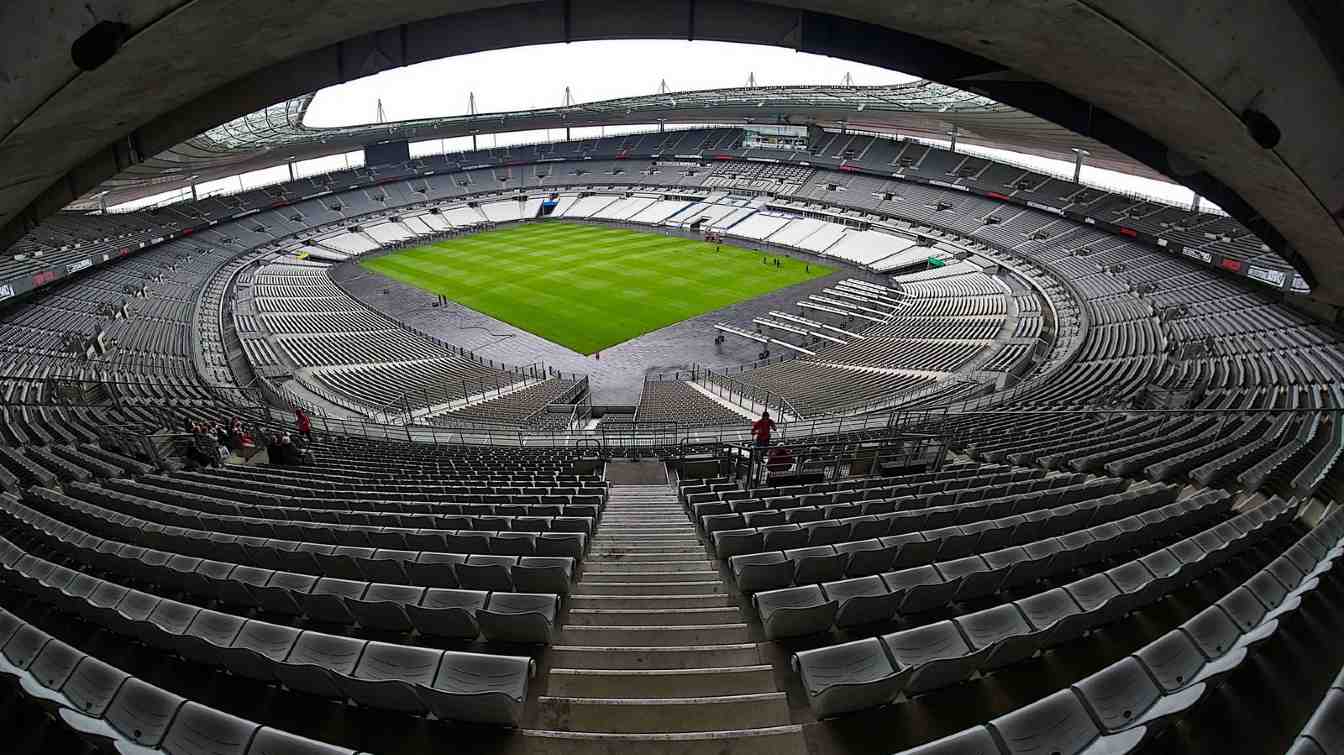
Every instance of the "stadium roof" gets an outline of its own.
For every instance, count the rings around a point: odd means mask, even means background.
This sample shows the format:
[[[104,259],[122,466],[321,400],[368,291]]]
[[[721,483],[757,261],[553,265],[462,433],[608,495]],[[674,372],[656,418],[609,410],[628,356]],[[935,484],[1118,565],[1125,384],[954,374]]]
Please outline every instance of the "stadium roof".
[[[0,246],[8,246],[41,218],[59,210],[109,178],[229,119],[323,87],[419,62],[491,49],[596,39],[697,39],[766,44],[873,64],[976,92],[1103,142],[1193,189],[1228,212],[1300,269],[1321,299],[1344,305],[1344,154],[1336,147],[1338,127],[1344,120],[1344,53],[1344,7],[1336,3],[1135,3],[1118,0],[1058,0],[1051,2],[960,0],[650,0],[637,6],[609,0],[388,0],[355,4],[333,0],[142,0],[86,4],[14,0],[0,4]]]
[[[1112,148],[1024,112],[970,92],[927,80],[904,84],[880,86],[775,86],[660,93],[548,108],[421,119],[345,127],[315,128],[304,126],[305,113],[316,95],[304,95],[237,118],[130,167],[96,188],[106,204],[111,205],[221,177],[350,150],[381,141],[434,139],[513,131],[630,124],[726,124],[813,125],[946,139],[949,130],[956,128],[959,142],[1006,149],[1056,159],[1073,160],[1073,147],[1090,151],[1089,164],[1152,178],[1165,177]]]

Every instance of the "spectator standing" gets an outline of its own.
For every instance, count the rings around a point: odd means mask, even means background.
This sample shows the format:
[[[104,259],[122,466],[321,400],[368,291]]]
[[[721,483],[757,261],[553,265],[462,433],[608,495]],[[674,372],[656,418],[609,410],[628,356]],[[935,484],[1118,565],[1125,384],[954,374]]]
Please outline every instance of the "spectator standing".
[[[776,428],[776,424],[770,416],[768,410],[765,410],[759,419],[753,423],[751,430],[755,441],[756,448],[769,447],[771,431]]]
[[[305,414],[301,408],[295,408],[296,423],[298,434],[306,438],[311,438],[311,423],[309,417]]]

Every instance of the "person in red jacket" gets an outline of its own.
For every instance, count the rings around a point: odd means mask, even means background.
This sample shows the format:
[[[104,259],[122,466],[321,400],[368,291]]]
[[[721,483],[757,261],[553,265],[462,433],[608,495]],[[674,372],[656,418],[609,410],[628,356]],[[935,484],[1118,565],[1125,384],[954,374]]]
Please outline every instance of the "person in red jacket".
[[[300,407],[295,409],[297,430],[299,434],[306,438],[311,438],[311,423],[309,418]]]
[[[771,432],[777,426],[766,409],[759,419],[752,424],[752,432],[755,442],[755,446],[759,448],[767,447],[769,445]]]

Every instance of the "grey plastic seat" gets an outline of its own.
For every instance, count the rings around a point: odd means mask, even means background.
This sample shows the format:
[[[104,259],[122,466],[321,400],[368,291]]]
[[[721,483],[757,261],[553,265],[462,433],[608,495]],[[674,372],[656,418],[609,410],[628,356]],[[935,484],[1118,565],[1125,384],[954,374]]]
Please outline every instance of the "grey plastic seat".
[[[989,651],[980,667],[982,671],[994,670],[1031,657],[1039,647],[1040,637],[1014,604],[1008,603],[957,617],[955,621],[974,651]]]
[[[900,755],[1000,755],[1001,751],[988,728],[982,725],[953,734],[911,749],[904,750]]]
[[[175,642],[175,638],[185,634],[201,609],[198,607],[177,602],[172,600],[163,599],[155,608],[146,619],[146,623],[163,634],[174,639],[165,640],[170,643]]]
[[[1180,627],[1186,632],[1206,658],[1217,659],[1239,648],[1238,641],[1242,635],[1237,626],[1217,604],[1207,608],[1185,622]]]
[[[945,582],[937,570],[931,564],[884,573],[880,576],[891,592],[900,596],[901,604],[900,611],[914,613],[924,609],[943,605],[950,601],[956,590],[957,584]]]
[[[1153,576],[1144,565],[1137,561],[1130,561],[1103,572],[1121,593],[1114,601],[1115,614],[1122,616],[1149,602],[1152,596],[1152,587],[1156,581]]]
[[[908,693],[914,694],[940,688],[968,679],[989,655],[990,648],[974,651],[952,621],[940,621],[920,627],[884,635],[880,638],[900,668],[912,668],[912,674],[906,689]]]
[[[862,576],[878,574],[889,569],[894,555],[894,550],[886,548],[875,538],[859,540],[834,545],[835,552],[844,558],[843,573],[849,576]]]
[[[454,568],[460,586],[467,589],[494,590],[510,592],[515,589],[511,576],[511,568],[509,564],[484,560],[476,556],[470,556],[466,563],[456,564]],[[506,557],[515,561],[517,557]]]
[[[330,698],[342,698],[347,696],[337,684],[337,676],[351,674],[364,651],[368,641],[316,632],[303,632],[288,656],[276,666],[275,675],[282,683],[291,688]]]
[[[1006,571],[997,571],[991,568],[984,558],[977,555],[936,563],[935,567],[946,582],[956,585],[954,600],[966,600],[990,594],[996,590],[1001,583]]]
[[[838,603],[838,608],[835,617],[835,625],[842,627],[850,627],[893,619],[904,594],[891,592],[879,576],[874,575],[824,583],[821,587],[827,599]]]
[[[1145,555],[1138,560],[1154,577],[1153,583],[1148,589],[1151,598],[1165,595],[1189,582],[1193,575],[1178,558],[1167,549],[1162,549]]]
[[[475,638],[480,632],[475,618],[477,611],[484,607],[489,594],[484,591],[461,590],[444,588],[429,588],[425,593],[420,605],[407,605],[405,610],[415,628],[424,635],[468,639]]]
[[[796,523],[789,523],[780,525],[761,527],[756,530],[761,536],[761,546],[757,550],[772,551],[806,547],[809,539],[809,531]]]
[[[356,751],[305,738],[294,734],[263,726],[255,734],[247,751],[247,755],[356,755]]]
[[[1055,559],[1063,551],[1063,547],[1054,537],[1025,543],[1020,549],[1027,558],[1015,562],[1004,577],[1001,589],[1006,589],[1034,583],[1055,571]]]
[[[828,631],[834,622],[839,604],[833,600],[829,600],[818,585],[805,586],[760,592],[754,596],[753,601],[762,623],[765,635],[769,639],[803,636]]]
[[[345,601],[346,605],[356,618],[361,626],[374,629],[399,632],[409,632],[414,628],[404,608],[408,605],[414,605],[420,602],[427,588],[404,585],[373,583],[360,598],[347,597]]]
[[[792,667],[799,674],[811,708],[820,719],[890,703],[902,690],[910,675],[911,668],[898,669],[887,655],[880,640],[876,637],[798,652],[792,659]]]
[[[264,586],[276,573],[272,570],[240,565],[230,572],[229,577],[218,585],[217,592],[220,603],[224,605],[251,607],[257,605],[254,589]]]
[[[803,585],[840,579],[844,576],[844,569],[849,556],[845,554],[839,554],[830,546],[813,546],[785,551],[785,556],[794,564],[793,584]]]
[[[516,589],[527,592],[546,592],[564,595],[569,594],[573,573],[574,563],[573,559],[566,557],[538,556],[523,556],[512,569],[512,576]]]
[[[300,602],[303,596],[310,592],[319,579],[310,575],[277,570],[265,585],[252,588],[257,607],[262,611],[290,616],[302,615],[303,609]]]
[[[227,648],[231,647],[247,620],[235,615],[215,611],[208,609],[202,609],[197,614],[187,631],[176,640],[177,647],[184,656],[211,665],[223,665],[227,653]]]
[[[1272,620],[1283,614],[1293,611],[1300,605],[1301,599],[1298,595],[1290,595],[1287,588],[1268,570],[1261,570],[1247,580],[1244,584],[1244,588],[1251,592],[1267,610],[1261,621],[1267,621]]]
[[[1016,601],[1015,604],[1038,635],[1040,648],[1046,648],[1073,640],[1082,635],[1086,628],[1087,618],[1069,593],[1062,588],[1053,588]]]
[[[417,684],[417,691],[431,712],[440,719],[518,726],[522,718],[529,680],[534,670],[534,663],[528,657],[493,655],[449,651],[443,653],[431,684]]]
[[[337,685],[353,701],[372,708],[407,712],[417,714],[426,712],[425,705],[415,691],[415,684],[431,684],[444,650],[377,642],[369,642],[351,674],[335,677]]]
[[[46,643],[28,667],[28,674],[19,679],[25,691],[43,701],[51,711],[61,707],[61,695],[52,691],[60,690],[81,662],[88,658],[86,654],[58,640],[53,639]],[[32,685],[37,685],[44,689],[33,695]]]
[[[1072,689],[1066,689],[991,721],[989,726],[997,732],[1009,755],[1048,753],[1063,755],[1108,755],[1127,752],[1137,747],[1147,733],[1144,726],[1136,726],[1117,734],[1104,734],[1093,721],[1082,701]]]
[[[159,749],[172,755],[245,755],[255,732],[260,728],[258,724],[188,701],[179,710],[167,732]]]
[[[539,534],[536,541],[536,556],[559,556],[581,559],[587,547],[587,534],[580,532],[547,532]]]
[[[1085,622],[1085,629],[1090,629],[1113,620],[1120,615],[1120,592],[1105,574],[1094,574],[1063,586],[1082,610],[1082,618]]]
[[[1203,682],[1188,686],[1172,694],[1166,694],[1150,677],[1138,659],[1127,657],[1081,680],[1074,687],[1094,714],[1103,731],[1113,733],[1140,726],[1152,727],[1162,720],[1187,710],[1200,700],[1205,690]]]
[[[403,564],[408,579],[412,584],[430,587],[457,587],[459,584],[454,565],[464,563],[467,557],[462,554],[427,552],[421,553],[418,559],[414,562]]]
[[[1236,668],[1246,654],[1246,650],[1241,648],[1211,661],[1207,660],[1186,632],[1176,628],[1137,650],[1135,656],[1142,662],[1159,686],[1168,694],[1189,686],[1200,683]]]
[[[747,554],[732,557],[729,561],[740,590],[747,593],[763,590],[776,589],[793,585],[795,566],[781,551]]]
[[[1328,691],[1326,695],[1304,728],[1303,735],[1308,738],[1324,752],[1333,753],[1344,751],[1344,691],[1336,688]]]
[[[276,678],[275,671],[276,665],[286,657],[297,642],[301,634],[301,629],[258,621],[247,621],[223,657],[224,665],[232,672],[241,676],[270,682]]]
[[[1238,640],[1238,645],[1251,645],[1268,639],[1277,628],[1277,619],[1267,618],[1267,612],[1264,606],[1248,588],[1242,586],[1233,590],[1215,603],[1215,607],[1220,607],[1237,628],[1242,635]]]
[[[558,598],[552,593],[491,593],[485,607],[476,611],[476,620],[481,632],[488,640],[497,641],[546,644],[550,642],[558,608]]]
[[[357,599],[369,588],[369,582],[332,578],[320,578],[313,586],[310,592],[302,596],[302,607],[304,614],[314,621],[344,624],[354,623],[355,619],[345,599]]]
[[[93,657],[85,657],[73,671],[62,687],[60,692],[71,702],[73,710],[95,718],[101,717],[129,675]]]
[[[0,672],[16,678],[22,676],[43,649],[52,639],[48,634],[29,624],[23,624],[4,645],[0,657]]]
[[[113,741],[124,739],[144,747],[158,747],[166,734],[174,717],[185,703],[185,699],[131,677],[123,683],[103,714],[102,719],[96,722],[80,721],[66,715],[70,711],[62,711],[62,718],[80,733],[104,737]]]
[[[923,540],[905,542],[900,547],[895,555],[894,566],[898,569],[913,566],[931,564],[936,558],[944,538],[961,534],[961,528],[953,526],[923,530]]]
[[[757,552],[764,550],[764,535],[757,529],[752,528],[714,532],[712,538],[714,552],[721,558],[729,558],[733,556]]]

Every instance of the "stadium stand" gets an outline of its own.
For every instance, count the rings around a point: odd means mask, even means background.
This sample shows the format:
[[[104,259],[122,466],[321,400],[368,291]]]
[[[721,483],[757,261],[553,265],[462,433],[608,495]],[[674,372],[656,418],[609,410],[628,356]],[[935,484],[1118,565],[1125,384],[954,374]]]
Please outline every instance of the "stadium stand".
[[[231,753],[413,752],[447,735],[504,752],[596,752],[674,742],[688,751],[803,752],[818,741],[849,742],[840,750],[949,753],[1215,752],[1209,720],[1232,699],[1243,716],[1268,660],[1335,630],[1344,519],[1334,498],[1344,432],[1339,333],[1282,304],[1278,293],[1051,210],[1068,210],[1266,270],[1288,270],[1224,216],[1190,213],[914,142],[826,132],[793,164],[721,159],[696,167],[657,164],[650,149],[711,150],[740,159],[741,130],[720,127],[421,158],[417,176],[398,166],[295,181],[308,187],[357,186],[279,208],[265,189],[125,215],[55,216],[23,242],[48,263],[111,250],[210,221],[220,222],[53,282],[5,306],[0,351],[0,677],[77,739],[126,752],[199,752],[202,737]],[[436,237],[530,220],[550,193],[558,216],[691,233],[691,226],[845,265],[846,277],[736,330],[764,336],[785,353],[735,371],[647,381],[632,422],[610,437],[548,407],[582,403],[587,381],[501,366],[427,337],[362,304],[329,277],[327,263]],[[201,460],[183,450],[183,426],[241,418],[260,433],[294,432],[288,379],[322,400],[384,422],[344,424],[318,413],[300,462],[231,453]],[[1340,653],[1317,641],[1333,683],[1306,669],[1302,692],[1272,709],[1294,742],[1259,736],[1246,751],[1336,752]],[[742,442],[760,394],[781,399],[780,458],[752,451]],[[951,187],[974,187],[1039,205],[1008,203]],[[466,430],[504,427],[489,445]],[[482,726],[428,730],[442,720]],[[838,161],[886,173],[836,170]]]

